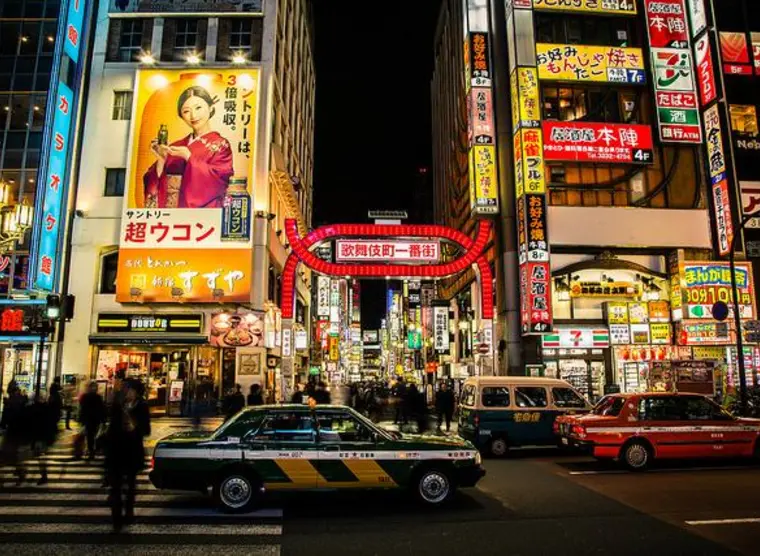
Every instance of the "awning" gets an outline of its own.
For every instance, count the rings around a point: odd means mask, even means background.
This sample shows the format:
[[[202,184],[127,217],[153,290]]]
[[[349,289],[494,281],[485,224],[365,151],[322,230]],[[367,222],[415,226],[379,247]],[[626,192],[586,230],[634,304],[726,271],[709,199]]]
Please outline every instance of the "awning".
[[[153,334],[149,333],[141,334],[114,334],[105,333],[101,334],[91,334],[89,337],[90,344],[95,345],[204,345],[209,343],[209,339],[207,335],[201,334],[186,334],[176,333],[172,334],[160,333]]]

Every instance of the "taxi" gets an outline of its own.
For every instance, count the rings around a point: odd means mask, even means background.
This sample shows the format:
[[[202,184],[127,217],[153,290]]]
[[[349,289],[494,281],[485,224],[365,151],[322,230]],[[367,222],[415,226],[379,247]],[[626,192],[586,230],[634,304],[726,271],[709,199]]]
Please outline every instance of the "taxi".
[[[406,489],[425,504],[440,505],[449,499],[457,487],[473,487],[485,474],[478,451],[468,442],[459,438],[436,436],[405,435],[384,430],[350,408],[330,405],[307,406],[295,404],[246,408],[212,433],[176,433],[156,443],[149,478],[157,489],[201,490],[205,492],[212,486],[215,501],[223,512],[241,512],[251,507],[262,493],[269,490],[395,489]]]
[[[596,458],[619,461],[631,470],[644,470],[656,459],[693,459],[719,457],[728,458],[760,458],[760,419],[736,418],[707,397],[698,394],[676,393],[612,394],[601,399],[589,414],[577,416],[560,416],[553,427],[564,445],[587,447]]]

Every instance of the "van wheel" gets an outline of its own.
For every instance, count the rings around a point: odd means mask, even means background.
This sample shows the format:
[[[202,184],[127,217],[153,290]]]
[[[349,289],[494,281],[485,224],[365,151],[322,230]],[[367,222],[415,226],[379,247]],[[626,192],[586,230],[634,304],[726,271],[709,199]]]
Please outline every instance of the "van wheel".
[[[507,454],[508,448],[507,444],[506,439],[500,437],[496,437],[491,439],[489,446],[490,454],[495,457],[503,457]]]
[[[645,442],[635,441],[624,446],[621,452],[621,459],[626,467],[633,471],[640,471],[644,470],[650,465],[653,458],[652,450]]]
[[[261,486],[258,480],[253,479],[250,475],[237,471],[231,471],[220,478],[214,486],[214,499],[220,511],[227,513],[241,513],[251,508],[257,499],[260,492]]]

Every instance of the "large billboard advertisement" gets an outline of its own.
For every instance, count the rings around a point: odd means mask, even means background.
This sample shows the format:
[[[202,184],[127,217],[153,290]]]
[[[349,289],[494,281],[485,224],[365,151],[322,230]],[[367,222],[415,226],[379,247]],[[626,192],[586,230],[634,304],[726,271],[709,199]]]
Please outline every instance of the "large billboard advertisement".
[[[646,76],[642,49],[605,46],[536,43],[536,58],[540,80],[550,80],[592,82],[605,82],[623,84],[646,84]]]
[[[118,302],[245,302],[251,298],[251,196],[256,146],[255,141],[259,99],[259,74],[257,69],[197,70],[140,70],[137,75],[128,171],[121,225],[119,265],[116,296]]]

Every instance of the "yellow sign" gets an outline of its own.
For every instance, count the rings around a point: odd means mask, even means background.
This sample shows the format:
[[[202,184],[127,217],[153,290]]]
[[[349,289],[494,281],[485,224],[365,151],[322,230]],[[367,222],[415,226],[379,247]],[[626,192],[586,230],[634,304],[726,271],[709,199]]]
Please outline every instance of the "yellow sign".
[[[520,423],[536,423],[540,421],[540,412],[527,412],[525,413],[515,412],[513,418],[515,422]]]
[[[639,284],[631,282],[613,281],[614,282],[590,281],[573,281],[570,286],[570,291],[571,297],[597,297],[619,298],[622,297],[628,298],[637,297],[641,294],[641,288]],[[644,304],[645,309],[647,304]]]
[[[474,145],[470,151],[470,177],[471,205],[473,212],[480,214],[498,214],[498,202],[497,179],[495,155],[495,147],[491,145]]]
[[[538,10],[557,11],[569,11],[593,13],[600,13],[616,15],[634,15],[637,13],[635,0],[620,0],[617,2],[609,2],[606,0],[533,0],[533,7]]]
[[[608,324],[629,324],[628,308],[628,304],[625,302],[607,302],[607,316]]]
[[[136,78],[134,109],[124,208],[122,212],[116,299],[120,302],[215,302],[245,302],[250,300],[252,258],[252,193],[259,101],[259,69],[250,68],[229,70],[148,69],[139,71]]]
[[[516,199],[522,197],[524,193],[524,169],[523,162],[522,139],[522,132],[519,132],[514,135],[514,148],[513,148],[514,164]]]
[[[512,73],[510,77],[511,108],[512,116],[512,125],[513,133],[516,133],[519,128],[520,121],[519,98],[518,85],[517,68]]]
[[[578,81],[587,82],[607,82],[621,84],[646,84],[644,64],[644,56],[641,49],[606,46],[595,46],[536,43],[538,73],[540,80]]]
[[[652,344],[671,344],[671,325],[668,323],[650,323],[651,341]]]
[[[524,190],[526,194],[545,194],[546,190],[545,172],[543,154],[543,145],[542,132],[539,127],[538,129],[522,129],[520,132],[522,136],[522,154],[524,169],[523,180],[524,178]]]
[[[535,67],[517,67],[518,80],[517,87],[519,92],[520,114],[521,125],[524,127],[539,127],[539,123],[541,119],[538,79],[538,73]]]
[[[329,359],[332,361],[337,361],[340,359],[339,352],[339,340],[338,336],[331,335],[328,340],[329,352]]]
[[[700,360],[715,360],[723,362],[725,361],[726,353],[726,347],[697,346],[692,346],[692,353],[693,359]]]

